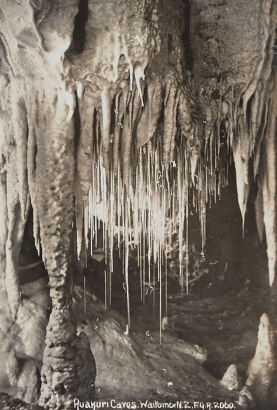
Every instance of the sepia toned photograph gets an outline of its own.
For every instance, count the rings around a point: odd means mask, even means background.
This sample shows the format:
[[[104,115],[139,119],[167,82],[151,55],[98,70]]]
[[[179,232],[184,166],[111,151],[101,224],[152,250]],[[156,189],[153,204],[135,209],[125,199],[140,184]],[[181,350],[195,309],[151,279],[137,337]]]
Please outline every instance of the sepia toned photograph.
[[[277,0],[0,0],[0,410],[59,410],[104,409],[277,410],[277,26]]]

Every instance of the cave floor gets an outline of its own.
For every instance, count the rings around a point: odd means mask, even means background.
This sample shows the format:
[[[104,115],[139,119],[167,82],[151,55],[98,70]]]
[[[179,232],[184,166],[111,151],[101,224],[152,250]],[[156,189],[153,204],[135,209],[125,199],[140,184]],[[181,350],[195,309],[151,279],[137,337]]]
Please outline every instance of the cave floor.
[[[168,317],[163,335],[169,334],[190,343],[199,345],[207,350],[208,354],[204,367],[217,378],[222,378],[225,371],[230,364],[236,364],[239,373],[244,380],[248,364],[255,352],[259,320],[266,307],[266,290],[251,288],[247,285],[238,292],[221,293],[199,298],[195,295],[176,294],[169,296],[168,307]],[[134,315],[134,327],[140,331],[147,333],[158,332],[159,323],[157,310],[153,315],[153,308],[138,308],[138,315]]]
[[[32,410],[37,410],[42,409],[42,408],[36,405],[29,405],[18,399],[14,399],[12,396],[6,393],[0,393],[0,409],[3,410],[21,410],[25,409]],[[13,394],[12,390],[10,393]]]
[[[223,283],[221,280],[211,283],[208,277],[204,277],[195,283],[188,295],[181,293],[175,279],[168,282],[168,311],[166,316],[162,306],[163,329],[160,340],[159,299],[159,290],[156,290],[154,307],[153,300],[153,290],[146,295],[146,304],[142,305],[139,298],[137,285],[138,279],[136,269],[130,271],[134,276],[131,289],[131,329],[127,330],[126,298],[121,271],[114,275],[113,280],[112,307],[105,307],[104,265],[90,261],[86,274],[86,293],[81,278],[75,288],[73,306],[78,332],[86,332],[96,361],[97,373],[94,400],[158,400],[171,402],[176,400],[209,402],[214,400],[236,403],[236,409],[240,408],[237,403],[238,391],[231,391],[222,386],[220,381],[227,368],[232,364],[237,365],[239,390],[245,383],[248,364],[255,352],[260,315],[267,310],[268,296],[264,286],[250,282],[247,278],[231,286],[232,278]],[[5,393],[0,394],[0,409],[36,409],[10,397],[18,392],[4,388]],[[45,290],[48,282],[45,278]],[[36,281],[29,283],[32,287]],[[89,396],[84,400],[92,400]]]
[[[153,305],[153,293],[147,296],[147,302],[143,307],[138,298],[137,291],[131,289],[131,315],[132,325],[128,335],[124,286],[118,286],[112,296],[112,309],[103,310],[104,294],[104,280],[100,285],[99,276],[99,265],[96,273],[88,277],[87,286],[98,287],[97,294],[102,302],[95,311],[95,300],[90,314],[89,295],[86,296],[87,308],[87,315],[83,320],[81,327],[87,334],[91,343],[91,348],[101,369],[96,380],[96,395],[98,399],[114,398],[127,400],[145,398],[169,400],[209,401],[214,400],[236,402],[236,393],[221,387],[219,382],[230,365],[235,364],[237,368],[239,390],[245,384],[248,363],[254,355],[257,341],[257,335],[260,316],[267,308],[268,295],[264,287],[250,283],[247,279],[233,287],[219,282],[211,287],[200,280],[190,294],[181,293],[177,286],[172,285],[168,297],[168,317],[163,316],[163,330],[160,337],[159,302],[159,294],[157,289],[155,307]],[[78,306],[82,305],[83,290],[79,287]],[[106,346],[99,349],[96,332]],[[110,364],[102,366],[105,360]],[[252,404],[244,408],[254,408]],[[117,380],[119,373],[121,380]]]
[[[263,312],[267,312],[269,299],[268,288],[259,281],[255,282],[244,276],[237,281],[230,275],[226,275],[225,281],[217,280],[212,283],[209,277],[204,275],[191,289],[188,295],[181,292],[176,280],[168,280],[167,315],[165,311],[164,289],[163,287],[162,310],[163,327],[162,342],[169,335],[207,349],[208,355],[204,365],[208,372],[220,380],[228,366],[233,363],[237,366],[238,372],[243,380],[245,380],[247,367],[255,352],[259,320]],[[145,304],[141,303],[138,293],[139,280],[138,276],[131,281],[130,293],[131,297],[131,313],[132,335],[141,334],[146,335],[146,339],[155,334],[160,344],[160,337],[159,333],[160,323],[159,289],[157,287],[155,297],[152,290],[146,295]],[[117,274],[113,279],[112,308],[125,318],[125,323],[127,322],[126,295],[121,274]],[[97,296],[104,302],[105,296],[104,279],[104,271],[101,275],[101,265],[94,262],[87,268],[90,274],[87,281],[96,291]]]

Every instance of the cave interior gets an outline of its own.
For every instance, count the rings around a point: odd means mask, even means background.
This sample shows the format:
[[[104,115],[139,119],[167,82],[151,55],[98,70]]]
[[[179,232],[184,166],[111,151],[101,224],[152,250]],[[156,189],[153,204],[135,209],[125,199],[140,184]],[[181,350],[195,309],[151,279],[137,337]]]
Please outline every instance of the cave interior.
[[[276,410],[277,322],[277,229],[276,148],[277,142],[277,5],[275,0],[20,0],[0,0],[0,364],[0,406],[6,409],[28,408],[71,409],[76,400],[156,400],[167,403],[185,399],[192,403],[223,403],[237,409]]]

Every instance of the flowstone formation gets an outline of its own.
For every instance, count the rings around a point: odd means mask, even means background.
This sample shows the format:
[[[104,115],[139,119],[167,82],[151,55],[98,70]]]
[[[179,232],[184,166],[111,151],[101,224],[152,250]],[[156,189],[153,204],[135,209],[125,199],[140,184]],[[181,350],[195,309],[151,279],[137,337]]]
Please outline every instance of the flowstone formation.
[[[143,300],[146,280],[162,283],[167,274],[167,259],[173,232],[178,232],[180,282],[183,290],[188,290],[188,218],[191,206],[198,210],[204,248],[206,206],[220,197],[221,190],[228,182],[228,168],[232,156],[236,170],[238,200],[244,224],[248,195],[252,184],[257,183],[256,215],[258,232],[262,241],[265,233],[267,243],[269,282],[272,292],[272,310],[276,312],[276,100],[276,59],[273,54],[276,31],[276,4],[274,0],[228,0],[211,2],[207,0],[54,0],[0,0],[0,51],[1,71],[0,124],[1,128],[0,241],[1,285],[6,291],[13,321],[18,321],[22,301],[18,275],[18,257],[27,218],[32,208],[35,244],[48,272],[52,309],[47,327],[41,377],[40,404],[46,408],[68,408],[73,397],[81,397],[88,393],[95,380],[95,364],[85,335],[77,336],[71,310],[74,277],[85,265],[87,254],[92,253],[97,240],[98,228],[102,227],[106,257],[108,285],[113,271],[113,249],[117,247],[124,261],[129,329],[131,325],[129,294],[128,257],[131,247],[137,249],[140,272],[140,292]],[[256,368],[251,381],[264,379]],[[164,301],[160,300],[161,312]]]

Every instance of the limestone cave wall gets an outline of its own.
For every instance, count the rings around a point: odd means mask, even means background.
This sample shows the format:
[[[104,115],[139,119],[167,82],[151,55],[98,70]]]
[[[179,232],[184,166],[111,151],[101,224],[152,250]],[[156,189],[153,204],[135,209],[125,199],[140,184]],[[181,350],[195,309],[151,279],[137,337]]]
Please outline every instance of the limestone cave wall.
[[[186,279],[187,229],[190,205],[198,212],[204,248],[206,237],[206,207],[216,200],[228,182],[229,161],[234,161],[236,172],[237,197],[244,226],[248,196],[252,184],[257,184],[256,211],[257,228],[261,241],[266,238],[269,271],[263,274],[272,291],[272,311],[277,307],[276,268],[276,122],[277,110],[276,31],[277,13],[275,0],[43,0],[0,0],[0,172],[0,285],[6,293],[12,321],[23,327],[26,306],[19,281],[19,256],[25,224],[32,208],[34,242],[48,273],[51,303],[50,318],[44,317],[42,327],[47,323],[41,375],[40,404],[48,408],[69,407],[73,397],[86,393],[95,380],[95,364],[85,335],[76,336],[76,325],[72,317],[72,293],[75,276],[85,267],[87,255],[97,237],[97,223],[103,224],[106,261],[109,273],[113,271],[113,247],[122,249],[127,298],[129,293],[128,260],[131,244],[138,248],[138,260],[153,262],[157,267],[159,279],[164,273],[167,261],[167,251],[174,231],[179,235],[179,268],[183,290],[187,285]],[[142,279],[147,274],[145,264],[141,262]],[[127,323],[131,326],[129,299]]]

